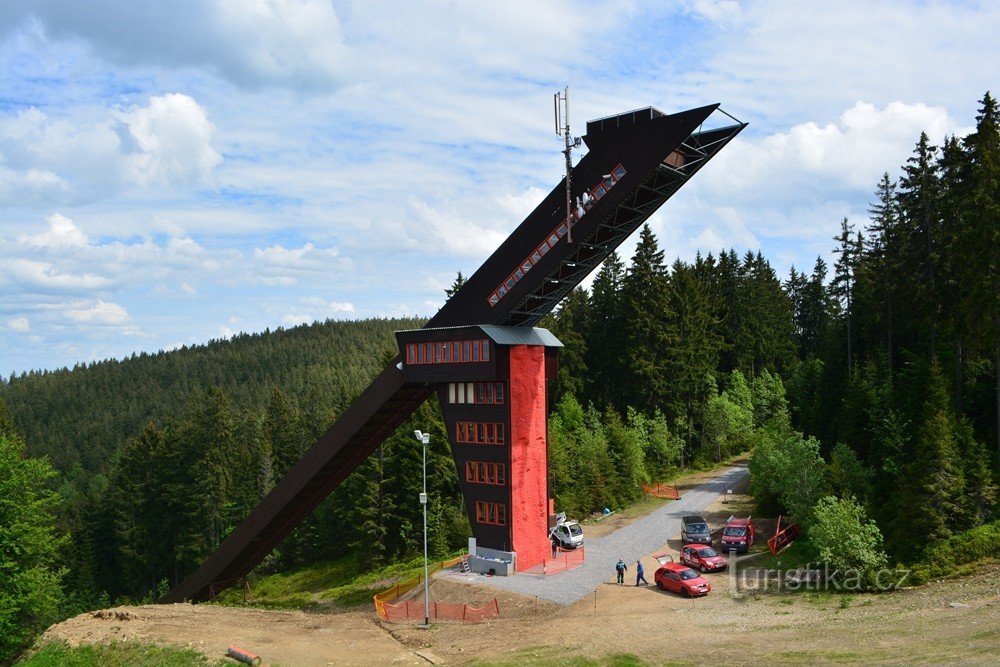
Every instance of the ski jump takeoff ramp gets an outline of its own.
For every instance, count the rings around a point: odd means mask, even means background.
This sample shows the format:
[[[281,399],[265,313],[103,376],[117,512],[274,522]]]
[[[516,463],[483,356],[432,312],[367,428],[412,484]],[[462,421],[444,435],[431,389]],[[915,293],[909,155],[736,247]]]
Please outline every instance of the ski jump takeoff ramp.
[[[481,544],[502,552],[522,550],[531,560],[548,538],[537,535],[549,512],[544,473],[544,381],[553,376],[555,339],[549,333],[532,328],[746,125],[725,113],[716,104],[669,115],[651,107],[588,122],[584,139],[589,151],[571,171],[573,211],[566,212],[565,180],[560,182],[421,330],[396,334],[401,353],[317,441],[201,566],[164,597],[160,602],[202,601],[246,576],[432,393],[439,392],[474,532]],[[478,393],[499,385],[507,388],[507,404],[479,429],[453,405],[483,403]],[[481,499],[470,491],[469,482],[495,487]],[[462,446],[493,452],[471,459]],[[520,431],[512,422],[528,420],[531,426]],[[543,407],[541,424],[537,404],[540,392]],[[486,409],[496,409],[496,394]],[[517,570],[533,564],[521,561]]]

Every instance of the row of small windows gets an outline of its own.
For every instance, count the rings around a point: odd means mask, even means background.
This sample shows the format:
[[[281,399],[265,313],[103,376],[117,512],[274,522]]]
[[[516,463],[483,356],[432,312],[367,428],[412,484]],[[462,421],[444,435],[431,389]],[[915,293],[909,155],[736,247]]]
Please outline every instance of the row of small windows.
[[[557,244],[561,238],[567,234],[570,224],[577,221],[627,173],[624,167],[619,163],[612,171],[590,190],[587,197],[582,197],[580,207],[573,211],[568,221],[564,219],[552,232],[488,297],[488,301],[491,306],[496,306],[499,302],[530,269],[539,262],[544,255]]]
[[[480,462],[474,461],[468,461],[466,464],[466,481],[472,483],[495,485],[505,485],[505,465],[501,463]]]
[[[487,339],[452,341],[445,342],[411,343],[406,345],[406,364],[464,363],[489,361],[490,345]]]
[[[448,402],[452,404],[470,403],[475,404],[504,404],[504,382],[476,382],[474,383],[449,383],[448,394]]]
[[[458,421],[456,424],[456,435],[455,440],[458,443],[477,444],[504,444],[504,423],[488,423],[468,421]]]
[[[502,526],[506,525],[506,506],[499,503],[480,501],[476,501],[476,521],[481,524],[485,524],[498,525]]]

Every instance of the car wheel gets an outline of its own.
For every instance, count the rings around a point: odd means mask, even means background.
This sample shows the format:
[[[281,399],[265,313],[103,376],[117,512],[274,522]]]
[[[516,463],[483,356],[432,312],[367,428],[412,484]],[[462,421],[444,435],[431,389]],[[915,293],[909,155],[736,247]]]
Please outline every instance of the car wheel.
[[[664,590],[664,587],[662,581],[656,579],[655,583],[656,587],[660,590]]]
[[[708,572],[708,568],[705,566],[703,564],[700,568],[700,570],[702,573],[706,573]]]
[[[682,593],[683,597],[688,598],[692,596],[687,588],[682,588]]]

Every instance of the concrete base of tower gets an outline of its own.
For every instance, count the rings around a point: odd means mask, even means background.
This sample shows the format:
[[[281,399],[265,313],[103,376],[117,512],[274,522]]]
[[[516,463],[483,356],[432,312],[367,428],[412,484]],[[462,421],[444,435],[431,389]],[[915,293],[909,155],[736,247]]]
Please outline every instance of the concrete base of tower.
[[[515,573],[517,553],[486,548],[480,546],[476,550],[476,555],[470,555],[468,559],[470,569],[473,573],[500,576],[509,576]]]

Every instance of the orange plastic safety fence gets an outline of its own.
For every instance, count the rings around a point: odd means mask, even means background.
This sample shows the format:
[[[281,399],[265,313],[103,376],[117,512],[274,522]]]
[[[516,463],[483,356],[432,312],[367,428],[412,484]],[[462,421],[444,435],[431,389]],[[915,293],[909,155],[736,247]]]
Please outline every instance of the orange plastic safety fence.
[[[572,550],[565,550],[559,547],[557,555],[553,558],[545,560],[540,564],[523,571],[528,574],[538,574],[547,575],[559,573],[582,565],[585,560],[585,551],[584,547],[580,547]]]
[[[404,582],[398,582],[392,587],[374,596],[374,603],[377,615],[381,618],[388,621],[424,618],[424,605],[420,601],[418,610],[413,610],[414,601],[395,602],[415,588],[423,584],[423,572],[416,576]],[[476,620],[499,615],[498,605],[495,600],[482,608],[477,608],[466,605],[452,605],[448,603],[432,603],[432,607],[436,605],[451,605],[443,608],[443,615],[439,618],[450,618],[460,620]],[[452,567],[465,559],[465,555],[432,564],[428,567],[428,574],[432,575],[440,570]],[[490,604],[495,608],[495,613],[489,613]],[[451,607],[462,607],[461,614]],[[436,612],[432,608],[432,617],[437,619]]]
[[[481,607],[477,607],[467,604],[432,601],[426,611],[423,600],[408,600],[393,604],[384,604],[385,620],[392,622],[411,620],[423,620],[428,613],[428,619],[467,621],[472,622],[499,617],[499,607],[498,602],[496,597]]]
[[[643,485],[643,491],[647,494],[662,498],[673,499],[680,499],[680,495],[676,485],[666,485],[662,483],[659,483],[653,486]]]

